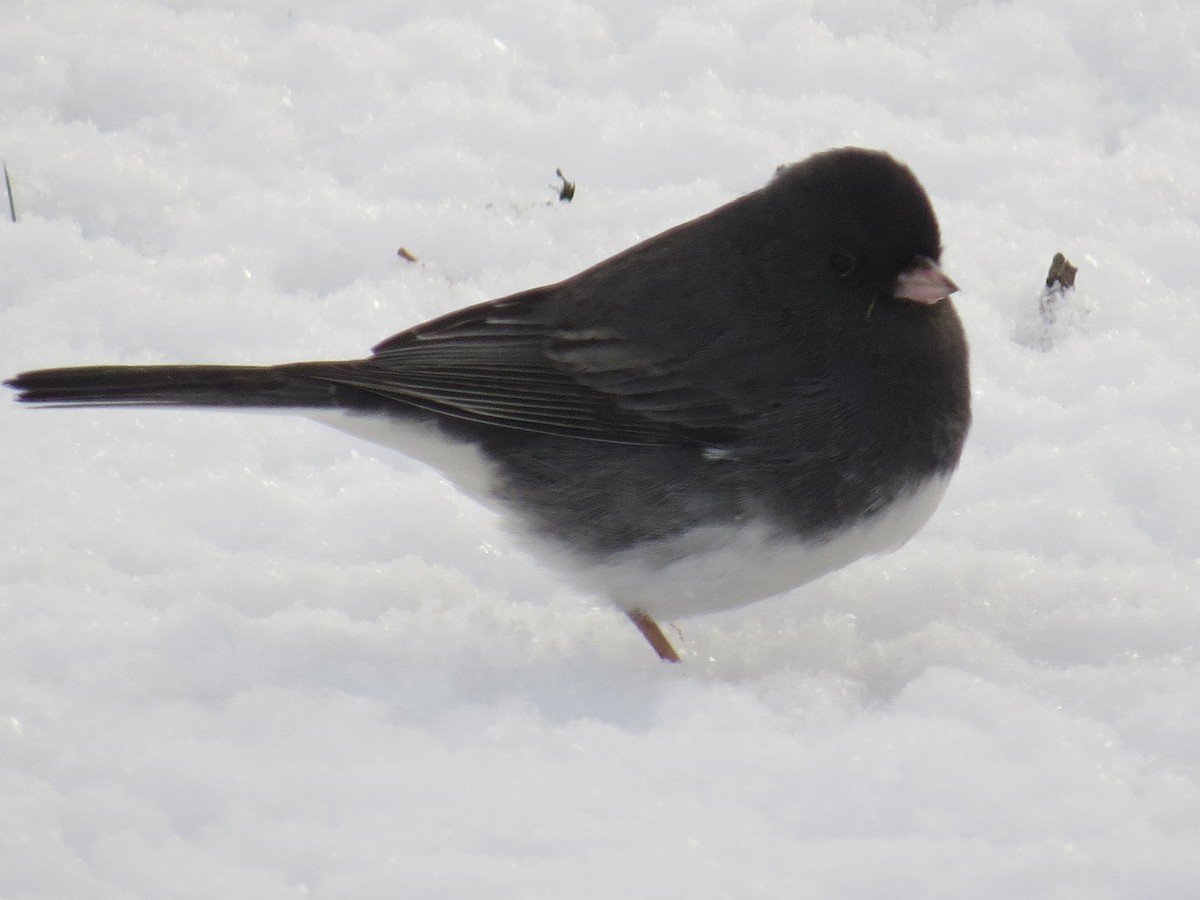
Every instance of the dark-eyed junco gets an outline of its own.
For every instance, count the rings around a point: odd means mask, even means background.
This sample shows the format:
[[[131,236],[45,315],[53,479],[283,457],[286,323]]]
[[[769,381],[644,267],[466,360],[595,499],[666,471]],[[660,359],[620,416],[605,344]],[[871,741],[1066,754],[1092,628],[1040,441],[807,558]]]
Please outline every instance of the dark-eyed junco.
[[[388,338],[365,359],[263,366],[103,366],[32,371],[11,379],[23,402],[38,404],[289,408],[402,451],[442,471],[464,491],[505,512],[539,555],[622,608],[664,660],[679,660],[655,619],[731,608],[786,591],[863,556],[896,547],[913,535],[932,514],[959,459],[970,420],[967,344],[949,295],[957,289],[939,268],[940,232],[928,198],[912,172],[884,153],[845,147],[780,169],[765,187],[639,244],[567,280],[454,312]]]

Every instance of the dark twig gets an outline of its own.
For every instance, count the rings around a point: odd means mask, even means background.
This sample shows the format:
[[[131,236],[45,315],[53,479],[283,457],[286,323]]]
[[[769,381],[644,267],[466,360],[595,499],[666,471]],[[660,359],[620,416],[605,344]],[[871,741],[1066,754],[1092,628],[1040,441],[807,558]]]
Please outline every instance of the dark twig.
[[[1048,288],[1060,285],[1064,288],[1074,288],[1075,278],[1078,270],[1076,266],[1072,265],[1061,252],[1057,252],[1054,256],[1046,278],[1046,284]]]
[[[3,172],[11,221],[17,223],[17,215],[15,207],[14,194],[13,189],[6,162],[3,162]]]
[[[557,168],[556,175],[562,180],[562,185],[559,189],[559,195],[558,199],[563,202],[570,202],[575,197],[576,186],[574,182],[567,180],[561,169]]]
[[[1051,327],[1057,321],[1063,303],[1068,292],[1074,290],[1077,267],[1071,264],[1064,254],[1059,252],[1054,255],[1047,275],[1044,289],[1039,300],[1039,312],[1044,323]]]

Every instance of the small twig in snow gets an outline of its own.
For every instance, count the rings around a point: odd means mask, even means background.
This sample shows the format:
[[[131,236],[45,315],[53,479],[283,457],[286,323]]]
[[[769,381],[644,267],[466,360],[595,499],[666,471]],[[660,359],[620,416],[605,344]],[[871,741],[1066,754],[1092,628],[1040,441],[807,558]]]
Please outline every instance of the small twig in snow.
[[[576,186],[574,182],[567,180],[561,169],[557,167],[556,174],[562,181],[561,187],[557,188],[559,192],[558,200],[564,202],[570,202],[575,197]]]
[[[7,197],[11,221],[17,223],[17,215],[15,205],[13,189],[6,162],[3,162],[2,166]]]

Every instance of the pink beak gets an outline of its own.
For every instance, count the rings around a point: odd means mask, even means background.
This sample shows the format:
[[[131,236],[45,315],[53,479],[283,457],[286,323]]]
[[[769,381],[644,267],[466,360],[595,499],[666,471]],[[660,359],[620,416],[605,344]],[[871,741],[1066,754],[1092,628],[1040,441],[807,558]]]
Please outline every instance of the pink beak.
[[[959,290],[958,286],[945,274],[934,260],[921,255],[897,277],[894,289],[894,297],[924,304],[934,304]]]

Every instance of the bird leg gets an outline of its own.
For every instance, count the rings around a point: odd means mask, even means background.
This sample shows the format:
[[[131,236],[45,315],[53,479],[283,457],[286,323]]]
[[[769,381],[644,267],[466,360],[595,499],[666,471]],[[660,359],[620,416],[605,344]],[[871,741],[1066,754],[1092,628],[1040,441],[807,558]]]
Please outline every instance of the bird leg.
[[[657,622],[647,614],[639,610],[626,611],[627,616],[649,643],[662,660],[669,662],[677,663],[681,661],[678,654],[662,631]]]

